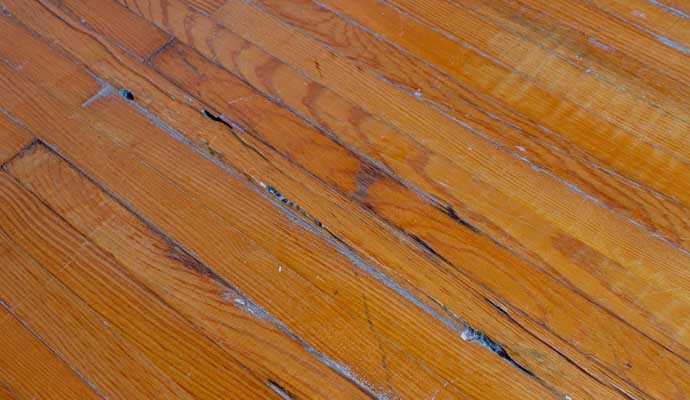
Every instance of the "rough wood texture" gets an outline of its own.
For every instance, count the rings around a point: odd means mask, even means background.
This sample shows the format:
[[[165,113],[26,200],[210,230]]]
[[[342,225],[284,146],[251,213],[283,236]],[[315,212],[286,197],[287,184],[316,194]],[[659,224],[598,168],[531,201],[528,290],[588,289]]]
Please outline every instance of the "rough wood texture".
[[[690,18],[684,2],[631,0],[317,0],[0,0],[0,291],[0,398],[111,398],[642,399],[687,399],[690,392],[690,112]]]

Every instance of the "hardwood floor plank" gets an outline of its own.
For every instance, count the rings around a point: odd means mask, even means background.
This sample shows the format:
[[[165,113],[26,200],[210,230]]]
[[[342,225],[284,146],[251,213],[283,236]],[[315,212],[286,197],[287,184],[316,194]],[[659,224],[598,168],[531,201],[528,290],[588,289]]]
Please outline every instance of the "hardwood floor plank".
[[[33,139],[30,133],[10,119],[7,115],[0,113],[0,164],[3,164],[13,157],[23,149],[30,145]]]
[[[272,149],[240,132],[234,132],[238,140],[226,130],[218,130],[218,124],[198,118],[198,108],[186,107],[192,100],[140,67],[137,74],[122,74],[117,66],[101,62],[88,64],[90,68],[121,87],[132,88],[137,100],[188,137],[227,165],[244,172],[248,179],[255,177],[276,187],[285,195],[327,226],[329,230],[355,248],[367,252],[381,262],[380,266],[393,276],[401,274],[421,288],[431,291],[433,297],[442,301],[473,326],[501,343],[516,360],[550,385],[560,388],[579,398],[616,396],[594,381],[584,385],[573,385],[560,377],[581,375],[573,366],[518,327],[506,329],[505,324],[511,322],[483,299],[494,294],[484,291],[478,296],[468,295],[474,291],[463,276],[455,276],[444,271],[439,279],[432,278],[441,271],[426,258],[418,256],[409,245],[403,245],[397,235],[391,235],[380,222],[359,210],[346,199],[332,194],[331,190],[272,153]],[[317,173],[345,192],[354,194],[358,192],[354,170],[331,173],[327,167],[329,159],[352,159],[352,155],[337,149],[337,145],[297,121],[289,114],[259,96],[254,96],[241,84],[209,85],[195,80],[192,92],[209,100],[213,109],[223,110],[224,114],[279,142],[271,144],[285,150],[291,157],[306,162]],[[391,187],[404,198],[418,199],[421,209],[448,221],[446,229],[457,231],[457,237],[469,236],[461,227],[430,204],[425,204],[415,193],[393,182],[373,169],[369,172],[378,176],[376,186]],[[90,60],[88,49],[93,47],[77,34],[64,38],[65,44],[76,58]],[[17,13],[16,7],[11,7],[20,19],[41,21],[31,25],[38,30],[52,25],[50,15],[40,15],[40,9]],[[187,52],[185,63],[214,81],[223,78]],[[469,261],[480,269],[492,266],[481,258],[468,260],[475,252],[462,250],[459,266]],[[184,51],[175,43],[152,61],[157,64],[162,56],[172,51]],[[576,358],[578,364],[588,364],[588,360],[577,353],[568,355]],[[142,84],[140,76],[146,75],[156,85]],[[51,36],[64,37],[63,33],[57,29],[45,33]],[[220,107],[226,102],[234,104],[233,113]],[[375,168],[352,160],[359,170]],[[388,206],[386,200],[377,200],[375,208]],[[372,235],[379,238],[376,242],[359,240]],[[485,250],[489,254],[504,250],[495,248]],[[219,92],[209,98],[210,87]],[[302,151],[290,151],[290,145],[298,147]],[[174,98],[185,99],[185,104],[175,102]],[[398,279],[399,284],[408,285],[406,279]],[[160,93],[155,89],[164,87],[167,93]],[[597,366],[588,366],[587,370],[597,370]],[[624,384],[613,378],[616,386]],[[409,290],[419,290],[410,284]],[[406,267],[409,262],[417,268]],[[126,62],[131,68],[136,63]],[[599,379],[606,379],[606,372]],[[297,136],[290,132],[302,132]],[[428,270],[420,269],[423,264]],[[493,299],[499,303],[505,300]]]
[[[60,355],[70,367],[80,371],[101,393],[110,398],[156,398],[162,396],[174,398],[188,398],[185,393],[146,358],[128,341],[110,327],[109,322],[99,315],[39,264],[9,237],[4,226],[0,232],[0,245],[2,249],[2,295],[3,302],[39,336]],[[7,209],[5,185],[14,185],[6,174],[2,172],[0,179],[2,183],[3,213]]]
[[[4,304],[0,304],[0,328],[3,334],[2,346],[0,346],[0,382],[5,382],[11,391],[22,398],[59,399],[75,398],[82,399],[103,399],[91,386],[89,382],[82,379],[37,338],[8,310]],[[5,398],[0,388],[0,398]]]
[[[450,81],[423,77],[433,77],[435,72],[421,63],[409,65],[409,58],[404,57],[369,34],[339,18],[329,11],[307,0],[296,2],[277,2],[270,0],[260,0],[261,4],[292,24],[308,31],[332,48],[336,48],[352,60],[359,60],[360,65],[386,77],[386,79],[403,85],[411,91],[416,87],[426,100],[438,102],[441,107],[453,109],[450,113],[459,118],[471,116],[468,124],[474,129],[487,133],[513,152],[565,180],[575,183],[580,189],[597,198],[609,207],[629,217],[689,251],[690,243],[683,238],[689,238],[690,226],[678,221],[690,220],[690,213],[686,208],[647,190],[601,170],[600,166],[590,164],[579,149],[559,143],[536,127],[531,127],[528,132],[517,129],[510,123],[502,123],[483,116],[474,117],[478,113],[473,104],[484,103],[475,96],[467,103],[455,104],[446,100],[447,93],[464,90]],[[291,93],[297,90],[290,87],[290,92],[281,89],[281,93]],[[491,109],[491,114],[495,115],[504,111]],[[519,121],[521,126],[529,125],[529,121]],[[553,146],[560,146],[564,150],[556,150]],[[298,110],[305,116],[307,111]],[[669,215],[677,216],[669,219]]]
[[[457,210],[470,210],[472,223],[502,240],[507,232],[517,249],[526,248],[526,255],[540,264],[539,257],[549,263],[545,268],[561,279],[568,282],[623,318],[645,330],[657,330],[661,324],[668,324],[664,329],[653,334],[655,338],[671,333],[681,344],[686,343],[685,330],[676,318],[654,312],[662,301],[668,311],[678,312],[687,306],[681,291],[658,291],[649,287],[659,284],[670,290],[686,279],[683,266],[689,262],[687,252],[677,250],[562,184],[497,150],[493,145],[471,135],[458,137],[461,130],[436,112],[399,93],[388,92],[348,63],[297,32],[290,30],[246,3],[228,2],[219,16],[237,32],[268,48],[274,53],[305,71],[314,79],[324,82],[355,101],[380,108],[383,115],[440,155],[454,160],[452,166],[419,146],[415,155],[410,147],[396,153],[390,146],[386,153],[406,154],[406,160],[386,159],[388,165],[407,164],[394,169],[406,168],[399,174],[441,199],[456,195],[456,201],[446,199]],[[615,286],[611,286],[611,274],[618,269],[620,265],[634,268],[634,273],[625,272]],[[435,182],[430,182],[428,178],[412,179],[409,174],[419,174],[420,166],[425,175],[430,174]],[[660,281],[650,282],[648,273],[660,277]],[[320,71],[310,60],[321,59]],[[605,234],[597,228],[602,225],[609,227]],[[392,145],[404,146],[399,139]],[[484,223],[488,217],[494,224]],[[674,275],[661,278],[666,272]]]
[[[110,39],[118,46],[129,51],[139,58],[144,59],[160,48],[170,39],[168,35],[153,25],[132,16],[131,11],[116,2],[108,1],[97,2],[70,0],[41,0],[43,4],[51,2],[65,12],[71,14],[81,22],[87,30],[94,30],[101,33]]]
[[[36,107],[52,109],[60,105],[47,93],[9,111],[35,122],[38,132],[44,123],[61,128],[48,132],[46,139],[68,155],[78,150],[79,164],[134,206],[187,246],[204,261],[216,269],[301,336],[340,359],[345,358],[358,376],[362,376],[376,388],[385,391],[392,390],[409,395],[445,390],[451,397],[465,392],[472,396],[501,398],[510,395],[503,385],[524,387],[520,396],[546,398],[553,396],[538,383],[476,344],[462,342],[458,334],[370,276],[364,275],[352,260],[311,233],[286,219],[284,214],[261,196],[181,143],[159,130],[123,101],[110,97],[100,98],[62,120],[59,112],[37,112]],[[472,381],[449,381],[454,377],[467,375],[468,364],[456,360],[471,360],[471,369],[483,377],[479,386]],[[31,85],[10,71],[2,71],[12,78],[3,85]],[[158,151],[178,153],[174,165],[165,165],[173,159],[160,158]],[[135,169],[124,175],[112,168],[111,162]],[[252,241],[256,240],[276,253],[277,259]],[[284,266],[287,273],[277,276],[277,266]],[[204,208],[193,210],[188,206],[203,202]],[[288,281],[271,284],[267,283],[283,277]],[[427,339],[423,346],[416,339],[421,335]],[[195,213],[179,221],[178,214]],[[450,363],[436,363],[440,359],[455,360]],[[149,140],[163,140],[166,145],[156,144]],[[199,173],[204,179],[188,180]],[[429,378],[411,381],[410,376]],[[381,365],[381,350],[387,357]],[[142,140],[150,143],[131,146]],[[110,154],[106,161],[98,155]],[[199,191],[204,194],[203,199],[197,198]],[[308,311],[309,318],[299,318]],[[330,325],[321,324],[324,317]]]
[[[299,398],[359,399],[368,396],[308,353],[303,347],[259,314],[247,305],[247,300],[226,283],[222,281],[197,260],[152,230],[143,222],[45,147],[37,146],[20,158],[8,165],[9,172],[95,244],[112,254],[131,275],[144,284],[171,307],[180,312],[223,348],[267,382],[273,382]]]

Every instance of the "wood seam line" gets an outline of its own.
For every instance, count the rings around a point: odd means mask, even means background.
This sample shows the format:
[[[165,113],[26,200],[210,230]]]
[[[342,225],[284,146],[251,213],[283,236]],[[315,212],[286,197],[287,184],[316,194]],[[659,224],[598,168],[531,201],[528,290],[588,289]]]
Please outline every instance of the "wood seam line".
[[[16,159],[20,158],[23,154],[29,151],[32,147],[38,143],[38,138],[34,136],[29,144],[26,145],[11,157],[4,162],[0,164],[0,168],[4,170],[6,170],[6,166]],[[0,111],[5,111],[3,110],[0,109]]]
[[[150,64],[150,61],[166,49],[175,43],[177,37],[170,35],[170,38],[162,45],[157,49],[150,54],[145,58],[141,61],[145,64]]]
[[[655,0],[648,0],[648,2],[655,6],[676,16],[686,19],[690,19],[690,15],[686,14],[682,10],[674,8],[659,1]]]
[[[48,343],[24,320],[15,313],[16,306],[12,308],[1,300],[0,301],[0,305],[9,313],[11,318],[15,318],[33,337],[62,363],[68,368],[82,381],[91,389],[92,389],[97,396],[105,400],[109,400],[107,398],[94,383],[90,381],[87,377],[74,366],[67,362],[61,354],[59,353]],[[29,254],[22,249],[22,252],[28,257],[29,257],[46,271],[51,273]],[[11,175],[10,174],[5,171],[6,175]]]

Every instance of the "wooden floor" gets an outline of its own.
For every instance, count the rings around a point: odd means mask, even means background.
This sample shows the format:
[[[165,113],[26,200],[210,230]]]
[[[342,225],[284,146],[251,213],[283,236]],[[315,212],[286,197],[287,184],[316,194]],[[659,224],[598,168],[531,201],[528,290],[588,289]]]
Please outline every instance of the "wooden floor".
[[[0,0],[0,399],[558,399],[690,399],[690,1],[673,0]]]

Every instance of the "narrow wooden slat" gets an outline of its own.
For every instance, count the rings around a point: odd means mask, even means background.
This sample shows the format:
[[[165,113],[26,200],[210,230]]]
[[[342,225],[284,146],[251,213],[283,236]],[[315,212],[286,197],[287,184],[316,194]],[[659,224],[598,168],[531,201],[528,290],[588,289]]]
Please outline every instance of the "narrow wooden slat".
[[[59,101],[45,92],[8,111],[32,121],[36,129],[51,127],[45,139],[69,155],[76,155],[80,165],[116,192],[126,196],[125,200],[177,237],[204,261],[215,267],[299,334],[338,359],[346,358],[358,376],[364,376],[379,391],[395,390],[412,395],[430,393],[436,390],[456,396],[461,392],[498,398],[511,395],[504,386],[508,384],[529,398],[553,396],[535,381],[478,345],[463,342],[458,331],[450,329],[360,270],[355,263],[317,237],[292,223],[270,203],[213,164],[203,160],[196,152],[157,129],[122,100],[98,98],[66,116],[61,116]],[[33,85],[17,74],[3,67],[3,85],[17,93],[21,92],[17,86]],[[465,369],[471,366],[462,360],[472,360],[471,367],[481,377],[481,384],[475,381],[450,381],[457,376],[469,376]],[[251,240],[257,240],[277,255],[267,253]],[[119,170],[123,166],[131,166],[132,170],[124,175]],[[282,264],[287,273],[278,275],[276,271]],[[417,340],[421,335],[427,339],[423,346]],[[179,213],[192,215],[179,220]],[[439,359],[454,360],[447,363],[438,363]],[[425,377],[411,381],[410,376]],[[108,160],[99,155],[109,153]],[[382,350],[386,361],[381,361]]]
[[[95,2],[89,1],[61,0],[54,3],[66,12],[74,14],[86,28],[100,32],[112,39],[114,43],[131,52],[139,58],[144,59],[153,53],[166,43],[171,38],[156,27],[139,19],[132,18],[131,11],[116,2],[110,1]],[[46,3],[54,0],[41,0]]]
[[[23,398],[55,399],[59,400],[71,398],[78,399],[102,399],[89,385],[89,382],[83,380],[26,328],[4,305],[0,304],[0,329],[2,333],[2,344],[0,348],[0,382],[5,382],[15,394]],[[0,388],[0,398],[5,398]]]
[[[136,99],[221,161],[234,168],[238,168],[249,176],[274,185],[283,194],[328,226],[329,230],[355,248],[359,248],[378,259],[389,274],[404,276],[418,287],[429,291],[471,324],[500,342],[518,362],[548,384],[580,398],[616,397],[596,382],[573,385],[562,376],[581,376],[580,372],[550,349],[517,327],[505,328],[513,323],[483,299],[494,295],[484,290],[478,297],[462,275],[454,276],[440,270],[426,257],[421,257],[382,226],[378,219],[373,219],[346,199],[335,195],[318,181],[273,154],[272,149],[237,131],[237,141],[224,125],[198,118],[198,110],[184,106],[192,100],[142,67],[134,74],[121,73],[127,70],[103,61],[93,63],[92,45],[77,33],[61,40],[75,57],[89,63],[89,68],[120,86],[130,88],[135,94]],[[418,201],[424,213],[435,215],[448,221],[449,229],[465,240],[472,240],[473,233],[468,233],[430,204],[425,204],[415,193],[394,183],[370,165],[363,165],[350,154],[299,121],[289,113],[248,90],[242,83],[229,82],[212,69],[175,43],[152,60],[157,66],[164,55],[179,52],[186,57],[183,70],[191,69],[207,77],[209,84],[196,80],[191,84],[193,93],[209,100],[212,107],[258,131],[293,158],[306,163],[312,171],[346,192],[366,196],[364,192],[359,191],[355,170],[330,168],[333,159],[379,176],[375,186],[389,187],[401,196]],[[51,16],[41,14],[40,9],[24,10],[20,2],[9,7],[17,17],[32,22],[32,27],[45,32],[49,37],[64,37],[65,27],[52,29]],[[470,263],[479,269],[490,267],[482,258],[467,260],[476,253],[463,251],[458,265]],[[588,364],[588,360],[577,353],[570,353],[578,362]],[[500,248],[486,249],[487,255],[505,251]],[[221,107],[226,101],[232,105],[231,113]],[[388,206],[385,200],[376,202],[376,208]],[[378,237],[376,241],[361,241],[362,237]],[[137,64],[123,60],[131,69]],[[625,385],[613,377],[616,386]],[[185,98],[184,104],[171,100]],[[409,284],[408,290],[417,291],[415,286]],[[400,284],[408,285],[405,279],[399,279]],[[588,370],[597,370],[597,366],[588,366]],[[157,88],[166,88],[166,93],[159,92]],[[142,80],[141,75],[155,84]],[[301,151],[291,151],[292,145]],[[590,379],[583,376],[579,382]]]
[[[111,254],[135,277],[173,308],[179,311],[228,352],[261,376],[265,382],[273,382],[299,398],[357,399],[367,397],[363,392],[308,353],[304,348],[259,315],[253,315],[251,308],[243,310],[246,303],[242,296],[221,282],[215,281],[201,263],[153,232],[142,222],[59,158],[44,147],[38,146],[8,166],[8,171],[88,238]]]
[[[187,398],[186,394],[147,359],[128,341],[112,330],[108,321],[98,314],[34,260],[11,239],[3,227],[0,231],[0,240],[2,263],[0,270],[3,282],[1,296],[5,304],[64,359],[69,366],[78,370],[102,393],[108,398],[154,398],[158,396],[169,396],[173,398]],[[6,185],[16,188],[7,175],[2,172],[0,179],[2,183],[3,213],[8,209]],[[126,386],[121,382],[130,382]]]
[[[670,200],[625,181],[619,177],[602,171],[600,166],[591,165],[578,149],[560,142],[525,120],[502,123],[486,117],[476,117],[475,105],[492,106],[476,96],[463,103],[454,102],[446,97],[448,92],[461,92],[462,88],[447,80],[438,78],[424,78],[434,76],[434,71],[421,62],[410,64],[410,58],[404,56],[371,35],[339,18],[329,11],[307,0],[296,2],[261,0],[261,4],[272,12],[292,24],[308,31],[330,46],[346,54],[349,58],[359,60],[361,65],[411,90],[419,90],[425,100],[431,100],[451,109],[450,113],[468,123],[472,128],[489,134],[514,152],[564,179],[572,182],[610,207],[626,215],[684,248],[690,251],[690,225],[683,222],[690,220],[690,211]],[[527,133],[514,128],[515,122],[528,129]],[[492,115],[500,115],[503,111],[493,108],[489,108]],[[297,89],[281,90],[285,98]],[[553,146],[559,146],[564,149],[556,152]]]
[[[17,124],[4,114],[0,113],[0,164],[4,163],[30,144],[32,140],[32,135],[22,127]]]

